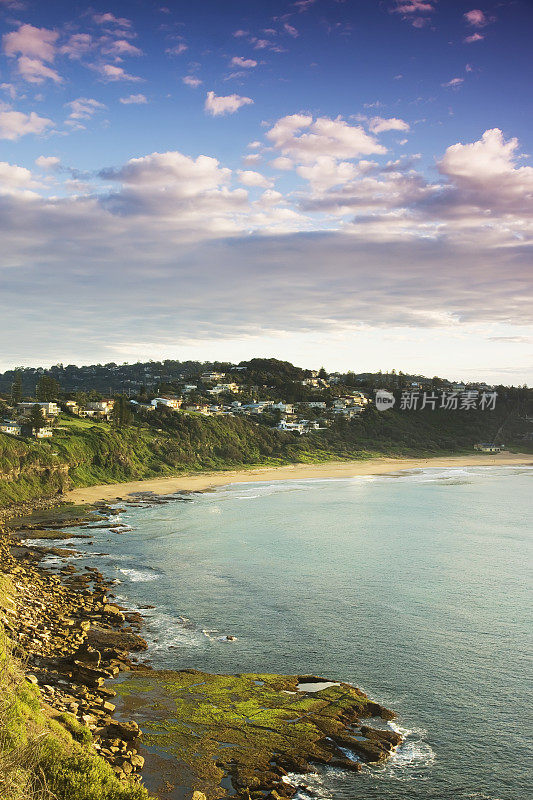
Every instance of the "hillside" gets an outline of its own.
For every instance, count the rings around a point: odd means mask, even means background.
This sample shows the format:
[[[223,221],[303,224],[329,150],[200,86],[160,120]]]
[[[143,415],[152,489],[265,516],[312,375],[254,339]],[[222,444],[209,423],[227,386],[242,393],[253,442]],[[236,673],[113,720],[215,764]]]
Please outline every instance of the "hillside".
[[[499,430],[506,444],[516,441],[523,424],[513,413],[512,406],[502,403],[495,412],[391,411],[381,413],[370,407],[355,421],[340,420],[326,430],[302,436],[275,430],[242,417],[204,417],[196,414],[180,413],[139,421],[130,427],[119,429],[104,423],[94,424],[89,421],[61,415],[52,440],[38,442],[0,434],[0,506],[5,506],[59,494],[68,488],[177,474],[192,471],[229,469],[250,466],[365,458],[380,455],[402,456],[470,452],[476,441],[493,439]]]

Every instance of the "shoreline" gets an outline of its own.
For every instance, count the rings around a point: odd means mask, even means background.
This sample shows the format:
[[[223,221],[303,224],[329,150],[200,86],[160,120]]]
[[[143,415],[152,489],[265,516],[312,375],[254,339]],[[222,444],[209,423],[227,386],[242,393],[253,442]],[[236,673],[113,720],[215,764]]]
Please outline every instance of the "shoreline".
[[[88,504],[100,501],[113,501],[138,492],[149,492],[162,495],[183,491],[204,491],[229,484],[319,479],[345,479],[364,476],[381,475],[407,470],[434,468],[457,468],[473,466],[533,466],[533,454],[516,453],[480,454],[449,456],[437,456],[406,458],[382,457],[359,461],[334,461],[317,464],[294,463],[289,465],[258,467],[200,473],[188,473],[178,476],[149,478],[135,481],[97,485],[69,490],[60,499],[76,504]]]

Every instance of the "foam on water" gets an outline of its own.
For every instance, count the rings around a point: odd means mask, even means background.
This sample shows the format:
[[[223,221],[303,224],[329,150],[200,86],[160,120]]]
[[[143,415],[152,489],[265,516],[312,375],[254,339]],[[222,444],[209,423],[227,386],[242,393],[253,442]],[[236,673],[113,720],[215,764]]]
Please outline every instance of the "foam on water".
[[[158,574],[153,571],[123,568],[119,568],[119,572],[125,576],[131,581],[136,583],[139,582],[145,582],[154,581],[158,579]]]

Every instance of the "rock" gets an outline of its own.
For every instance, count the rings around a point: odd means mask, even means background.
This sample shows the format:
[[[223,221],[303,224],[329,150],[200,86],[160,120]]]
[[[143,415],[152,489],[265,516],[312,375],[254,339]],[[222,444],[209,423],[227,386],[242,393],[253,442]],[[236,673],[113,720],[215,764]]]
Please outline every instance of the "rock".
[[[194,791],[191,800],[207,800],[206,795],[202,792],[198,791]]]
[[[121,722],[114,720],[108,727],[108,735],[111,737],[117,737],[126,741],[135,741],[141,734],[140,728],[135,721],[125,722]]]
[[[145,760],[141,755],[137,754],[133,754],[130,759],[131,764],[137,769],[140,770],[144,767]]]
[[[26,681],[31,684],[36,685],[38,685],[38,681],[36,676],[32,674],[28,674],[27,676],[26,674]]]

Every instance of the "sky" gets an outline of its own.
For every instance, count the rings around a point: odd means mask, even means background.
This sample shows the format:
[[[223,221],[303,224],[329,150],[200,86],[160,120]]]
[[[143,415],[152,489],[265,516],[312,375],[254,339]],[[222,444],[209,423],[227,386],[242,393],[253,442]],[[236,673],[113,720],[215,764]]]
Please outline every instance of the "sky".
[[[532,287],[533,189],[531,96],[533,8],[531,0],[313,0],[291,2],[108,0],[91,5],[73,0],[0,0],[0,367],[121,362],[164,358],[238,361],[256,356],[284,358],[305,367],[358,372],[394,369],[455,379],[521,384],[533,382],[533,294]]]

